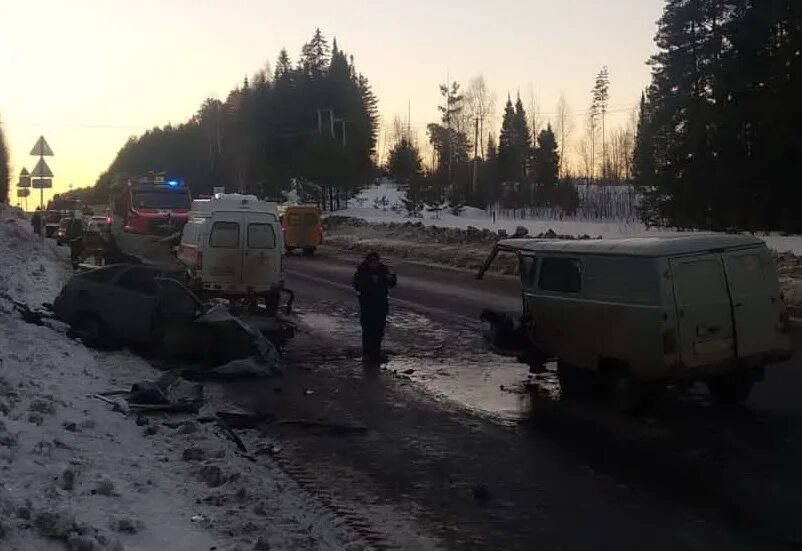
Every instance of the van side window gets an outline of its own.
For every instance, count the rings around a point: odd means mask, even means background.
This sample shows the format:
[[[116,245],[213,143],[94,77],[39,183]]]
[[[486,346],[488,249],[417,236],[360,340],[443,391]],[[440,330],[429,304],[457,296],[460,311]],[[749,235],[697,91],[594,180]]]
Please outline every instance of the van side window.
[[[536,284],[537,258],[532,256],[522,255],[520,258],[520,267],[519,265],[521,283],[524,288],[529,289],[535,288]]]
[[[581,285],[581,265],[579,259],[563,258],[543,258],[541,264],[539,283],[539,289],[547,291],[565,293],[579,293]]]
[[[656,262],[653,258],[639,257],[591,255],[583,259],[583,296],[589,299],[631,304],[658,304],[660,300],[660,281]]]
[[[225,248],[237,248],[239,245],[239,224],[235,222],[215,222],[212,227],[209,243],[210,247]]]
[[[274,249],[276,246],[276,238],[273,226],[269,224],[248,224],[248,235],[247,242],[248,248],[259,249]]]

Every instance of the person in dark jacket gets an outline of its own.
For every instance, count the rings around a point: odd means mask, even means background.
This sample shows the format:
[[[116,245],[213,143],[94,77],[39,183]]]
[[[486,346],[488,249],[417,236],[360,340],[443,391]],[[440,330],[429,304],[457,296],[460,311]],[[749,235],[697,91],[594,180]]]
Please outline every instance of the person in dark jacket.
[[[35,234],[40,235],[42,234],[42,225],[43,219],[41,209],[37,208],[32,216],[31,221]]]
[[[70,247],[72,267],[77,267],[80,262],[80,256],[83,249],[83,241],[84,229],[83,222],[80,218],[73,217],[68,222],[66,230],[66,239]]]
[[[389,289],[397,285],[397,277],[387,266],[380,261],[379,255],[375,252],[370,252],[359,266],[354,276],[353,284],[359,296],[360,314],[360,321],[362,330],[363,355],[366,360],[377,362],[382,361],[381,344],[384,334],[389,306],[388,299]]]

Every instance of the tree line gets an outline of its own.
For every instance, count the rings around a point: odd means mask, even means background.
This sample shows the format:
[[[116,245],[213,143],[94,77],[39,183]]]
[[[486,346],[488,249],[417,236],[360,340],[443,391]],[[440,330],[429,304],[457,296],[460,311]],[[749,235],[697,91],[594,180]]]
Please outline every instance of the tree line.
[[[330,206],[343,195],[370,181],[376,175],[372,158],[376,145],[378,121],[377,100],[366,77],[357,70],[354,59],[338,46],[336,39],[330,44],[319,28],[302,48],[298,61],[294,64],[285,48],[279,53],[273,70],[263,69],[231,91],[225,101],[206,99],[191,120],[179,125],[155,128],[127,141],[109,167],[99,178],[95,187],[84,192],[104,201],[115,178],[161,170],[186,182],[195,196],[210,194],[214,187],[224,187],[229,192],[255,193],[261,197],[277,199],[294,185],[308,194],[306,199]]]
[[[656,34],[657,53],[651,58],[652,81],[641,101],[634,166],[637,186],[642,196],[640,212],[645,223],[716,229],[739,228],[802,231],[802,53],[802,1],[792,0],[667,0]]]
[[[571,130],[568,107],[563,96],[558,107],[555,130],[550,121],[541,129],[536,121],[536,113],[529,114],[520,96],[507,98],[498,135],[492,131],[482,134],[494,109],[494,98],[482,76],[473,79],[464,93],[458,81],[439,85],[442,100],[438,108],[440,120],[427,124],[427,136],[433,159],[427,169],[422,157],[422,147],[400,121],[395,122],[395,142],[390,151],[386,170],[407,192],[406,209],[411,217],[420,216],[425,209],[436,213],[447,208],[457,215],[468,205],[482,208],[493,206],[502,209],[550,208],[571,214],[580,206],[574,178],[565,167],[564,154]]]
[[[0,124],[0,203],[8,203],[9,199],[9,185],[10,181],[9,164],[9,158],[8,149],[5,140],[2,127]]]

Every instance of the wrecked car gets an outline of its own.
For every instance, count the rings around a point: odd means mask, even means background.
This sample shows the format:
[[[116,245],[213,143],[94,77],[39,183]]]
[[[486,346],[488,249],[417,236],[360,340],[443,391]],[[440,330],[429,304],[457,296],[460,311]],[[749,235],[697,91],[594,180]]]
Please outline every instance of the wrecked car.
[[[58,319],[70,325],[72,329],[88,346],[113,347],[120,344],[155,344],[162,340],[167,325],[191,322],[203,312],[203,305],[192,293],[177,281],[163,277],[163,272],[149,266],[117,264],[86,271],[73,276],[55,299],[53,306],[54,313]]]
[[[196,363],[206,368],[218,368],[221,376],[244,374],[264,374],[266,365],[271,371],[279,362],[274,346],[258,330],[231,314],[224,304],[205,305],[184,285],[156,267],[120,264],[92,269],[76,275],[66,284],[54,302],[53,309],[56,318],[70,326],[70,332],[88,346],[103,349],[112,349],[124,344],[136,345],[163,359],[177,362]]]
[[[622,410],[638,409],[648,396],[670,384],[688,385],[699,380],[707,385],[714,400],[733,404],[746,399],[755,381],[762,379],[764,366],[790,358],[789,322],[772,257],[763,241],[748,235],[697,234],[679,236],[600,240],[512,239],[499,241],[480,272],[480,278],[498,252],[514,253],[519,257],[523,304],[521,322],[526,324],[530,339],[516,339],[505,335],[518,326],[503,314],[484,314],[483,318],[497,328],[490,336],[529,345],[534,351],[519,351],[522,357],[558,360],[558,376],[564,390],[580,380],[576,377],[592,374],[602,381],[611,399]]]

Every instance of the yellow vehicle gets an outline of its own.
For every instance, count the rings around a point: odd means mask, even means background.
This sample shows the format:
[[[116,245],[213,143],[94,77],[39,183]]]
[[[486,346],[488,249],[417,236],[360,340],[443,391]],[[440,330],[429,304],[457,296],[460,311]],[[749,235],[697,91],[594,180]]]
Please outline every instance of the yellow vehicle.
[[[323,243],[323,230],[320,210],[315,205],[280,205],[279,209],[280,221],[284,238],[285,246],[287,252],[302,248],[304,255],[312,255],[317,247]]]

